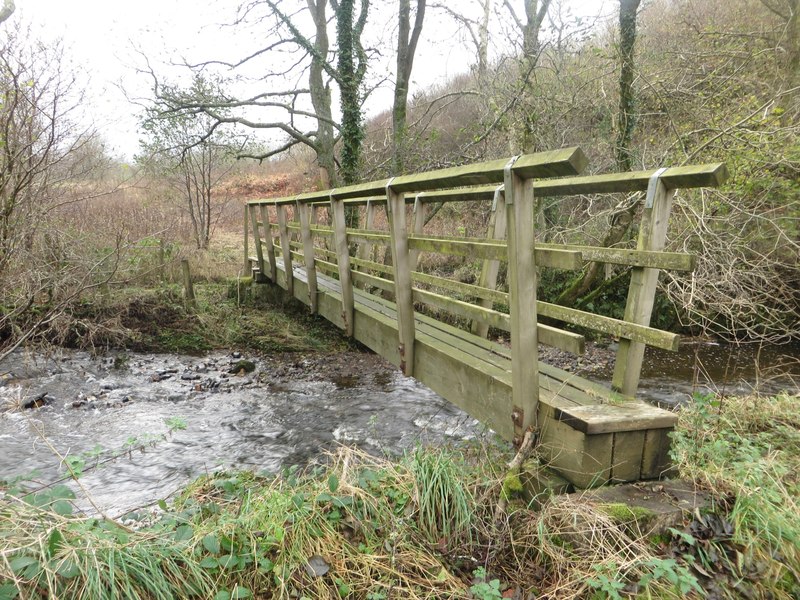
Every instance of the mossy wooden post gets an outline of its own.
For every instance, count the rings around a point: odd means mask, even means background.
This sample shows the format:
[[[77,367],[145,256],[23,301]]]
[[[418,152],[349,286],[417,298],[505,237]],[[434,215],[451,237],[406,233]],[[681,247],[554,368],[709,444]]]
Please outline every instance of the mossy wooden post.
[[[251,270],[251,266],[249,252],[249,237],[250,219],[249,217],[250,205],[245,202],[244,209],[244,221],[243,225],[244,235],[244,251],[243,274],[244,277],[250,276]]]
[[[414,353],[415,329],[411,274],[404,194],[392,191],[390,180],[386,188],[387,196],[387,202],[386,206],[389,225],[391,254],[395,271],[394,286],[398,325],[398,347],[400,358],[400,367],[405,375],[412,376],[414,371]]]
[[[508,264],[512,381],[512,404],[510,418],[513,422],[516,444],[521,443],[525,431],[530,427],[537,428],[539,386],[537,322],[536,304],[537,300],[537,280],[534,236],[535,212],[533,188],[530,181],[522,178],[514,172],[513,167],[518,157],[514,157],[506,166],[504,174],[504,185],[508,232]]]
[[[317,279],[314,254],[314,243],[310,227],[312,214],[312,205],[308,204],[297,203],[297,209],[300,222],[303,247],[304,260],[306,269],[308,290],[309,306],[312,314],[318,313],[317,296]]]
[[[342,306],[342,317],[346,335],[352,337],[354,333],[354,302],[353,285],[350,268],[349,245],[348,246],[344,201],[335,198],[335,190],[331,190],[330,197],[331,212],[333,224],[335,249],[341,290]]]
[[[292,296],[294,289],[293,282],[294,278],[293,275],[292,260],[289,234],[286,211],[286,206],[281,204],[276,205],[277,215],[281,245],[281,251],[283,260],[285,275],[287,292]]]
[[[277,266],[272,230],[270,223],[269,210],[268,205],[262,204],[259,207],[267,251],[268,260],[270,268],[270,279],[273,283],[277,283]]]
[[[181,264],[183,279],[185,296],[185,300],[188,307],[195,308],[196,306],[196,302],[190,270],[189,262],[188,259],[182,259]]]
[[[487,234],[487,239],[505,239],[507,220],[505,198],[502,186],[498,186],[495,191]],[[496,287],[500,264],[498,260],[486,259],[483,264],[478,286],[494,290]],[[484,338],[488,336],[489,324],[477,321],[473,321],[471,328],[473,333]],[[481,298],[479,302],[480,306],[491,309],[494,302],[488,298]]]
[[[668,190],[659,177],[667,169],[659,169],[650,177],[646,194],[637,243],[637,250],[652,251],[659,251],[664,249],[674,190]],[[638,267],[632,269],[631,278],[624,316],[625,321],[646,326],[650,323],[658,277],[660,269]],[[638,386],[646,344],[622,338],[619,343],[612,382],[612,387],[623,394],[631,396],[635,395]]]
[[[158,258],[159,268],[159,280],[163,282],[166,277],[166,241],[162,236],[159,240]],[[246,260],[245,267],[244,276],[247,276],[247,268],[249,264],[249,260]]]
[[[259,231],[258,216],[254,206],[250,206],[250,218],[252,226],[253,242],[255,248],[259,273],[256,278],[256,281],[263,282],[265,278],[265,266],[263,254],[263,250]]]
[[[413,234],[420,237],[423,233],[427,212],[427,205],[421,201],[419,195],[415,199],[413,206]],[[411,271],[416,271],[418,262],[419,250],[411,249],[409,255],[409,267]]]

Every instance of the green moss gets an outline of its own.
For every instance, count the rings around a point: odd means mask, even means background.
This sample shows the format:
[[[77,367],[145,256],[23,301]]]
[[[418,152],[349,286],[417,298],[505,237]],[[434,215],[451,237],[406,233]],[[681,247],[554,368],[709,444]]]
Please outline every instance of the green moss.
[[[230,372],[233,373],[238,373],[242,371],[242,370],[246,373],[250,373],[254,371],[256,367],[255,362],[248,360],[240,360],[231,367]]]
[[[515,497],[523,493],[524,487],[520,478],[520,473],[519,469],[514,469],[507,474],[504,479],[502,489],[502,496],[507,500]]]
[[[626,524],[634,522],[646,522],[654,516],[653,512],[643,507],[636,506],[632,506],[622,503],[610,503],[600,505],[598,508],[610,516],[616,522],[622,524]]]

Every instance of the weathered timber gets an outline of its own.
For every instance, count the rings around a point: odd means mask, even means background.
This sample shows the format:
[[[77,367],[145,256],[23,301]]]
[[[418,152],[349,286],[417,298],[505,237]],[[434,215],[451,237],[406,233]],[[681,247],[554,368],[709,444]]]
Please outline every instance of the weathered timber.
[[[282,256],[285,266],[284,270],[286,278],[286,288],[290,295],[293,294],[293,272],[289,233],[287,226],[288,225],[286,211],[286,207],[282,205],[276,207],[277,213],[278,226],[280,238]]]
[[[665,170],[654,172],[649,183],[637,241],[637,249],[645,251],[661,251],[664,247],[674,191],[670,191],[662,180]],[[659,269],[643,268],[636,268],[632,271],[624,317],[624,321],[642,325],[649,325],[651,317],[659,273]],[[627,395],[634,395],[638,386],[645,347],[644,342],[622,337],[617,353],[612,385],[616,389]]]
[[[353,288],[351,280],[349,249],[347,241],[344,206],[341,200],[337,200],[331,194],[331,209],[334,231],[334,238],[336,250],[339,279],[341,283],[342,311],[342,318],[346,335],[353,337],[354,328],[354,307]]]
[[[264,230],[265,244],[267,248],[267,255],[270,267],[270,280],[274,283],[276,280],[277,275],[276,256],[272,232],[269,219],[268,208],[267,206],[263,204],[259,206]]]
[[[309,306],[312,314],[317,314],[317,283],[314,252],[314,242],[310,228],[311,212],[312,207],[309,205],[298,205],[297,210],[299,216],[303,249],[303,253],[306,270],[309,298]]]
[[[249,276],[251,269],[251,265],[249,253],[249,236],[250,220],[249,216],[251,209],[249,204],[245,204],[244,209],[244,230],[243,228],[244,236],[244,253],[243,272],[243,276]]]
[[[415,367],[414,353],[415,347],[415,330],[409,249],[405,205],[403,194],[394,190],[392,181],[386,188],[387,201],[387,213],[391,238],[390,246],[392,259],[395,270],[395,296],[397,308],[398,328],[398,347],[401,358],[401,368],[406,375],[412,375]]]
[[[250,211],[250,222],[251,220],[253,238],[257,259],[257,263],[259,272],[258,277],[264,277],[265,271],[265,266],[259,230],[259,226],[255,206]]]
[[[532,187],[514,171],[515,158],[506,165],[504,183],[508,228],[508,266],[513,408],[510,416],[515,429],[515,440],[521,441],[525,431],[531,427],[538,429],[538,406],[539,402],[537,316],[536,312],[537,290],[537,278],[534,239],[535,206]]]
[[[506,214],[505,197],[502,188],[498,186],[494,193],[492,209],[487,234],[487,239],[504,239],[506,235]],[[500,264],[499,260],[486,259],[483,264],[478,287],[494,290],[496,287]],[[475,320],[472,324],[472,332],[481,337],[488,336],[489,325]],[[494,299],[489,297],[480,297],[479,304],[485,308],[492,308]]]
[[[413,236],[422,236],[427,212],[425,205],[416,200],[414,201],[412,214],[413,224]],[[416,271],[418,262],[419,251],[410,244],[409,261],[409,266],[412,271]]]

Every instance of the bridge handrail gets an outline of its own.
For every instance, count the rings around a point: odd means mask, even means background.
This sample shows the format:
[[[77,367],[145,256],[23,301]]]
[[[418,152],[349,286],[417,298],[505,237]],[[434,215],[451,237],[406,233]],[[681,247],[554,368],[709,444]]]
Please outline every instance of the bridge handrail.
[[[626,193],[646,190],[649,180],[657,170],[644,170],[624,173],[615,173],[537,180],[532,182],[534,191],[538,196],[553,197],[572,195],[608,193]],[[705,187],[718,187],[729,177],[725,163],[711,163],[709,164],[668,168],[659,176],[667,189],[687,189]],[[423,191],[405,198],[406,204],[412,204],[418,199],[422,203],[465,201],[479,201],[492,200],[497,189],[496,185],[475,186],[431,191]],[[390,179],[334,190],[335,198],[345,197],[345,206],[364,205],[368,202],[386,204],[386,196],[382,193]],[[291,205],[296,203],[327,204],[331,198],[330,190],[271,199],[249,200],[248,205]],[[391,187],[396,188],[401,178],[395,178]]]

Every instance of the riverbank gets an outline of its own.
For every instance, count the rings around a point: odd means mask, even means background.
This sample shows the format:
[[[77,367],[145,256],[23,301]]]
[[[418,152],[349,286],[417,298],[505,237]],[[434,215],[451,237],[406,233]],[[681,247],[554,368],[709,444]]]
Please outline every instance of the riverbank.
[[[219,472],[201,478],[156,510],[139,510],[120,520],[77,517],[69,490],[57,486],[26,497],[7,482],[0,510],[0,598],[78,597],[89,598],[145,597],[264,598],[534,598],[630,597],[796,598],[800,590],[800,509],[800,399],[786,395],[772,398],[700,398],[684,411],[674,440],[676,463],[682,476],[712,495],[709,511],[688,516],[685,523],[660,535],[649,535],[638,528],[634,518],[610,507],[564,497],[551,498],[534,511],[503,484],[506,455],[495,445],[476,444],[414,450],[395,460],[378,458],[347,447],[330,454],[327,465],[302,472],[290,469],[273,478],[245,472]],[[496,525],[496,504],[504,492],[510,500],[507,516]]]

